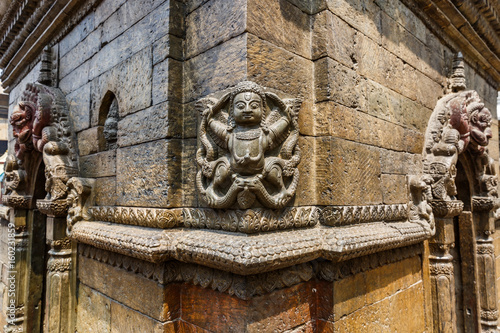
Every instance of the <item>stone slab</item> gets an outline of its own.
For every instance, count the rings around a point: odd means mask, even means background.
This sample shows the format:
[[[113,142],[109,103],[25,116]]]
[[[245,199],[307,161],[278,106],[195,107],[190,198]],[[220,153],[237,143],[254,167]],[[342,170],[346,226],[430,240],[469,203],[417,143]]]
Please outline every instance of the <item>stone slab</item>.
[[[165,102],[127,116],[121,120],[118,125],[118,146],[123,147],[128,146],[164,138],[170,138],[172,137],[181,138],[183,129],[183,110],[182,105],[174,102]]]
[[[168,207],[180,207],[183,203],[185,185],[188,181],[192,191],[195,191],[193,176],[184,175],[179,177],[184,163],[192,164],[194,156],[190,156],[189,161],[183,161],[183,145],[194,145],[194,140],[185,142],[176,139],[160,140],[129,147],[117,149],[117,192],[119,205],[127,206]]]
[[[79,153],[80,156],[83,156],[96,153],[105,150],[106,146],[106,141],[103,134],[103,126],[96,126],[78,133],[77,137]]]
[[[230,2],[223,0],[212,0],[205,3],[186,16],[186,29],[185,54],[187,59],[191,58],[215,46],[231,39],[245,32],[247,25],[247,14],[248,12],[246,0],[237,0]]]
[[[76,328],[76,332],[96,332],[109,333],[111,328],[110,326],[111,322],[111,299],[102,295],[84,284],[80,283],[78,287],[78,294]]]
[[[356,30],[331,12],[327,10],[321,12],[314,16],[312,34],[312,59],[315,60],[327,56],[337,61],[347,67],[352,68],[355,64],[355,57],[356,49],[355,45],[356,39]]]
[[[128,307],[130,311],[136,312],[142,316],[146,315],[156,320],[161,321],[174,320],[180,316],[180,288],[174,284],[168,286],[164,286],[134,273],[99,262],[95,260],[80,256],[78,264],[79,268],[78,272],[80,281],[95,290]],[[114,318],[113,309],[111,309],[113,316]]]
[[[108,91],[113,92],[118,102],[119,116],[122,117],[129,114],[148,107],[151,105],[152,84],[152,61],[151,49],[149,46],[105,73],[91,82],[91,125],[95,126],[99,124],[99,111],[104,97]]]
[[[89,83],[71,93],[66,96],[66,100],[68,104],[70,115],[72,121],[72,125],[75,132],[79,132],[90,127],[90,90],[91,84]]]
[[[63,57],[78,44],[88,36],[95,28],[95,14],[92,10],[88,15],[84,17],[82,21],[71,30],[59,43],[59,56]]]
[[[169,57],[180,61],[183,60],[183,53],[184,43],[182,39],[170,34],[168,34],[156,41],[153,45],[153,66]]]
[[[101,178],[96,178],[95,181],[94,186],[95,204],[98,206],[112,206],[116,205],[117,200],[116,189],[116,177],[103,177]]]
[[[407,177],[404,175],[397,175],[381,174],[381,179],[384,205],[385,204],[407,203],[409,196],[407,185]]]
[[[153,105],[166,101],[182,102],[182,71],[183,69],[182,62],[169,58],[155,65],[153,69],[152,84],[152,101]]]
[[[86,61],[96,53],[98,52],[101,46],[101,30],[100,28],[90,33],[83,41],[76,45],[63,56],[59,59],[59,77],[63,78],[76,68]]]
[[[111,150],[89,155],[80,157],[80,175],[83,177],[95,178],[100,177],[107,177],[116,175],[116,150]]]
[[[284,0],[246,0],[247,31],[262,39],[288,51],[309,59],[311,58],[311,35],[310,31],[311,17],[288,1]]]
[[[235,85],[241,81],[247,79],[247,34],[243,34],[214,47],[206,52],[188,60],[184,64],[184,84],[183,88],[184,92],[184,102],[190,102],[212,93],[228,88]]]
[[[316,102],[330,100],[346,106],[355,108],[359,106],[359,102],[361,99],[361,92],[359,88],[360,78],[355,71],[341,64],[330,58],[326,57],[315,61],[314,72],[315,82]]]
[[[59,87],[66,96],[89,82],[90,60],[85,62],[63,78],[59,82]]]

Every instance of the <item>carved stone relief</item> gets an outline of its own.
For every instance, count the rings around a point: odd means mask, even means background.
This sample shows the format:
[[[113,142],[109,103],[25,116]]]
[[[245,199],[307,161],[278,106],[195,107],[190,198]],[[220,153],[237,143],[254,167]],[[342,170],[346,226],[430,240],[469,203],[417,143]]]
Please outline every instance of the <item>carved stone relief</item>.
[[[252,82],[245,81],[240,83],[228,93],[219,98],[204,98],[197,102],[197,108],[201,116],[201,122],[198,133],[199,147],[197,154],[198,171],[196,182],[199,193],[205,202],[212,208],[230,208],[237,202],[238,207],[244,209],[254,206],[257,199],[261,205],[272,208],[283,208],[294,195],[299,177],[297,166],[300,160],[300,152],[297,142],[299,134],[298,115],[301,103],[300,99],[283,99]]]
[[[16,196],[23,187],[23,181],[28,175],[37,171],[26,161],[28,154],[42,153],[46,178],[45,189],[47,193],[45,200],[39,201],[40,209],[49,212],[54,210],[54,216],[60,216],[65,214],[64,209],[68,189],[66,182],[72,177],[77,175],[76,158],[72,140],[72,135],[69,120],[69,110],[63,94],[59,89],[36,83],[27,85],[21,97],[21,101],[16,105],[10,119],[15,140],[15,156],[10,156],[7,168],[9,173],[6,182],[6,189],[4,203],[10,204],[11,198]]]

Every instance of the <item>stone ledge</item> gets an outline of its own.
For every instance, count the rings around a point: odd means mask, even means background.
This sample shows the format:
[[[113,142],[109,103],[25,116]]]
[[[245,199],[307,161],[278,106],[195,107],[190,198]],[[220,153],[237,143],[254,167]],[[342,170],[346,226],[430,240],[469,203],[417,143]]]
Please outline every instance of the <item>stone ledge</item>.
[[[200,230],[180,228],[166,230],[93,221],[81,221],[74,224],[71,237],[75,240],[98,248],[152,262],[159,262],[174,259],[187,263],[194,263],[242,275],[255,274],[283,268],[307,262],[321,257],[333,261],[340,261],[378,252],[414,244],[429,238],[432,234],[429,224],[422,222],[379,222],[350,226],[333,228],[319,225],[313,228],[291,230],[252,235],[212,230]]]

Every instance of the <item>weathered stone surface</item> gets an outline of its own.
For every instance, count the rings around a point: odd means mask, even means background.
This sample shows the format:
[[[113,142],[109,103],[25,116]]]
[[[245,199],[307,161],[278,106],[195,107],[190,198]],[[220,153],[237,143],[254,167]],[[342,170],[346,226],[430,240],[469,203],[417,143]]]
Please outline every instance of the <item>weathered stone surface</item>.
[[[326,2],[323,0],[287,0],[305,12],[309,14],[314,14],[325,9],[326,7]]]
[[[408,200],[408,192],[407,185],[406,176],[402,175],[394,175],[382,174],[381,179],[383,195],[384,204],[406,203]]]
[[[286,50],[300,55],[308,59],[311,59],[311,53],[310,16],[305,13],[288,1],[284,0],[274,0],[270,1],[260,0],[249,0],[246,7],[247,25],[247,31],[262,39]],[[289,24],[292,19],[294,24]]]
[[[355,71],[338,63],[334,60],[326,57],[315,62],[315,80],[316,102],[328,100],[336,101],[338,103],[350,107],[358,107],[361,96],[358,86],[360,79]]]
[[[101,178],[96,178],[94,186],[95,204],[98,206],[112,206],[116,205],[117,198],[116,189],[116,177],[105,177]]]
[[[310,181],[305,175],[303,187],[311,187],[311,194],[297,191],[298,195],[305,196],[300,200],[305,200],[318,205],[346,205],[369,204],[377,204],[382,202],[382,194],[380,180],[380,152],[375,148],[353,142],[335,138],[312,138],[308,137],[303,144],[314,148],[314,155],[308,155],[315,157],[313,162],[304,163],[315,163],[309,167],[314,174]],[[358,184],[353,188],[352,184]],[[313,159],[303,159],[307,161]]]
[[[66,96],[66,99],[68,103],[71,118],[75,132],[81,131],[90,127],[90,90],[91,84],[89,83],[71,93]]]
[[[152,79],[151,48],[146,48],[113,68],[96,79],[91,82],[91,122],[92,126],[98,125],[99,119],[99,111],[104,97],[108,91],[112,91],[117,98],[120,118],[126,115],[151,106],[152,85],[151,81]]]
[[[103,126],[96,126],[78,133],[77,137],[78,143],[79,155],[83,156],[96,153],[104,150],[106,146],[106,141],[103,135]]]
[[[314,16],[313,24],[312,51],[312,59],[318,59],[327,56],[350,68],[352,68],[355,64],[355,57],[356,51],[355,47],[356,35],[356,31],[341,19],[327,10],[328,11],[323,11]]]
[[[83,177],[88,177],[92,178],[113,176],[116,175],[116,150],[109,150],[111,151],[106,151],[95,154],[80,157],[80,175]]]
[[[82,42],[71,48],[71,49],[67,54],[60,58],[59,66],[59,77],[63,78],[99,51],[101,44],[101,30],[100,28],[90,33]]]
[[[183,163],[185,163],[182,159],[183,145],[191,145],[195,142],[183,142],[174,138],[169,140],[161,140],[138,145],[131,147],[118,149],[117,158],[117,192],[119,197],[118,201],[118,205],[129,206],[170,207],[179,207],[182,203],[184,193],[183,183],[191,179],[184,177],[179,177],[179,171],[181,171]],[[191,191],[195,191],[194,183],[188,181],[192,187]],[[191,159],[188,164],[193,163]]]
[[[183,40],[180,38],[170,34],[168,34],[156,41],[153,45],[153,66],[167,58],[172,58],[178,60],[182,60],[183,56]]]
[[[123,147],[164,138],[178,137],[182,137],[183,126],[182,105],[174,102],[165,102],[127,116],[120,121],[118,125],[118,146]]]
[[[169,12],[170,1],[167,1],[162,5],[141,20],[129,29],[106,45],[90,60],[90,79],[93,79],[145,48],[150,48],[153,42],[166,35],[169,31],[169,22],[165,20],[165,13]],[[146,67],[142,68],[148,70],[152,67]]]
[[[59,81],[59,87],[63,92],[65,94],[69,94],[77,89],[82,86],[88,83],[89,79],[89,66],[91,61],[86,61],[81,65],[74,70]]]
[[[90,12],[83,20],[60,41],[59,46],[59,51],[60,57],[63,57],[78,44],[88,36],[94,30],[95,26],[95,19],[94,12]]]
[[[84,284],[80,283],[78,287],[78,300],[77,309],[76,332],[99,332],[108,333],[110,332],[111,314],[111,305],[112,301],[108,298],[90,288]]]
[[[381,37],[380,33],[381,29],[380,24],[380,20],[381,10],[374,1],[368,0],[326,0],[326,3],[329,10],[352,26],[357,30],[373,39],[374,41],[379,42]]]
[[[103,22],[102,37],[101,39],[103,44],[109,43],[111,41],[131,27],[137,22],[156,9],[164,0],[153,0],[145,2],[129,1],[124,2],[116,11]],[[160,14],[165,15],[165,12]]]
[[[184,102],[189,102],[214,92],[228,88],[247,78],[247,64],[246,60],[247,54],[247,34],[243,34],[213,48],[206,52],[188,60],[184,64],[184,88]]]
[[[111,305],[112,318],[111,323],[111,333],[120,333],[124,332],[137,333],[147,332],[158,333],[163,333],[162,324],[159,322],[139,312],[133,310],[116,302],[112,302]]]
[[[284,50],[251,34],[248,34],[248,79],[268,88],[273,88],[292,95],[298,95],[303,96],[304,100],[301,110],[308,107],[307,104],[311,99],[312,87],[313,63],[304,58],[290,52]]]
[[[199,7],[188,15],[186,19],[186,41],[185,43],[186,57],[191,58],[219,44],[229,40],[245,32],[247,16],[246,0],[237,0],[230,3],[223,0],[212,0]]]
[[[115,12],[120,8],[120,6],[127,0],[109,0],[104,3],[100,3],[100,4],[95,10],[95,26],[99,26],[102,23],[108,18]]]
[[[91,259],[80,256],[78,261],[79,267],[79,278],[81,282],[95,290],[128,307],[154,319],[160,321],[174,320],[180,316],[180,288],[174,284],[168,286],[164,286],[152,281],[132,272],[127,272],[118,268],[107,265]],[[114,315],[112,307],[112,323]],[[146,294],[144,290],[150,291]]]
[[[169,58],[164,61],[154,66],[152,80],[152,99],[153,105],[166,101],[182,102],[182,63],[176,60],[175,60]]]

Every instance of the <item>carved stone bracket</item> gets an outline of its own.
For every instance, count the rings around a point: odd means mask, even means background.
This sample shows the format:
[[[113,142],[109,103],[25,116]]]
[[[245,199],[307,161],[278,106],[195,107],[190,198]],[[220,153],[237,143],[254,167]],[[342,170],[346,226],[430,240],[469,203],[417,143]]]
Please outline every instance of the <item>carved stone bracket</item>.
[[[32,198],[31,196],[27,196],[11,195],[12,196],[7,195],[9,196],[4,196],[2,197],[2,201],[3,205],[11,207],[17,209],[29,209],[31,208]]]
[[[457,216],[462,212],[463,208],[463,202],[456,200],[448,201],[438,200],[434,200],[429,202],[436,217],[443,218],[447,218]]]
[[[38,200],[37,203],[37,208],[44,214],[54,217],[65,217],[68,211],[68,203],[66,199],[62,199],[60,200]]]
[[[472,198],[472,207],[474,212],[488,212],[492,211],[495,207],[496,203],[496,198],[490,197],[481,197],[475,196],[473,197]]]

